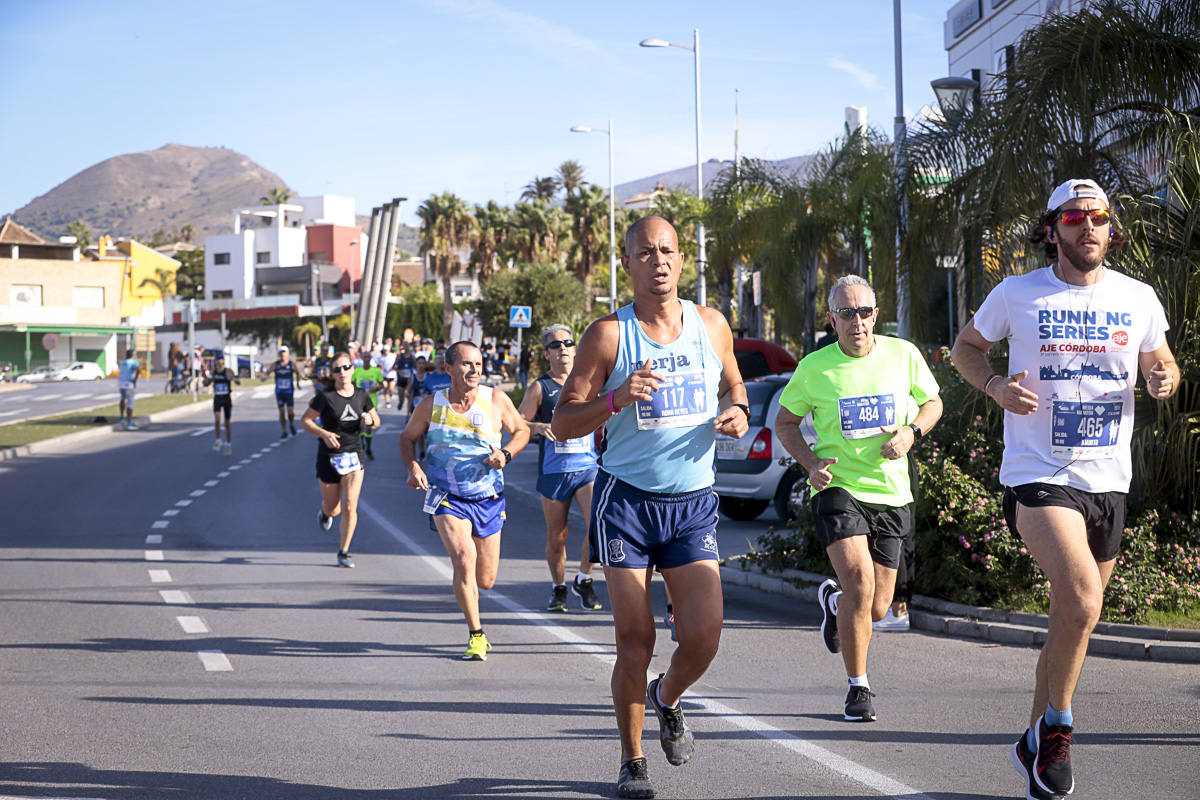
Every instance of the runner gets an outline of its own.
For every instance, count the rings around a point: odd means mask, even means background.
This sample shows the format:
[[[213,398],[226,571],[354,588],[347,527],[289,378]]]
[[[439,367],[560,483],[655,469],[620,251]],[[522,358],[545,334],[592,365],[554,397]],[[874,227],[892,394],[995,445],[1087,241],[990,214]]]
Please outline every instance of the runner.
[[[141,365],[134,356],[134,350],[128,348],[125,353],[125,358],[120,364],[118,370],[119,410],[119,416],[125,419],[125,426],[127,430],[136,430],[133,420],[133,413],[136,391],[136,386],[140,373]]]
[[[225,367],[223,354],[217,354],[214,359],[213,372],[204,378],[203,384],[206,388],[211,384],[213,388],[214,438],[213,452],[221,451],[221,417],[224,416],[225,426],[225,436],[224,453],[227,457],[232,455],[230,418],[232,410],[231,383],[241,384],[233,371]]]
[[[379,427],[380,422],[369,394],[352,384],[351,372],[354,368],[349,353],[339,352],[333,356],[331,366],[335,386],[328,389],[318,385],[301,422],[301,427],[320,440],[317,453],[316,472],[321,494],[321,506],[318,513],[318,522],[323,530],[331,530],[333,518],[341,515],[339,549],[337,555],[337,566],[351,568],[356,566],[349,552],[357,521],[357,505],[365,474],[362,458],[361,432]]]
[[[281,439],[287,439],[290,431],[291,436],[297,436],[294,413],[294,393],[303,377],[298,363],[291,361],[289,348],[283,344],[279,349],[277,359],[270,367],[269,374],[273,375],[275,386],[275,395],[281,428]]]
[[[565,582],[566,547],[568,536],[568,519],[572,498],[576,502],[584,519],[585,530],[588,525],[597,460],[595,440],[592,434],[561,442],[557,441],[550,429],[550,422],[562,387],[574,363],[575,343],[570,327],[555,323],[542,332],[543,348],[550,364],[550,371],[534,382],[524,396],[519,410],[533,433],[543,436],[539,446],[539,475],[537,483],[547,528],[546,557],[552,580],[552,589],[547,611],[566,612],[568,587]],[[571,590],[580,600],[583,609],[597,610],[602,607],[594,589],[587,536],[583,538],[579,569],[571,584]]]
[[[332,372],[332,361],[335,354],[335,348],[331,345],[324,354],[318,353],[312,364],[314,394],[318,393],[321,388],[333,388],[334,382]]]
[[[824,581],[817,591],[823,617],[821,632],[828,651],[841,652],[849,686],[842,717],[850,721],[875,721],[876,715],[867,674],[867,659],[873,620],[883,619],[891,606],[903,543],[913,527],[913,499],[906,455],[917,439],[935,425],[942,413],[939,387],[917,348],[906,341],[872,333],[878,317],[875,293],[866,280],[854,275],[839,278],[828,295],[829,319],[837,334],[837,344],[814,351],[802,360],[781,395],[776,434],[792,457],[808,472],[815,532],[825,549],[838,579]],[[805,440],[798,426],[810,411],[819,440],[813,450]],[[919,408],[914,418],[908,419],[910,396]]]
[[[383,374],[379,366],[372,362],[369,366],[356,368],[353,373],[352,378],[353,385],[368,393],[377,416],[378,402],[378,389],[383,383]],[[361,435],[366,455],[369,460],[374,460],[372,445],[374,433],[370,430],[364,430]]]
[[[390,338],[382,347],[380,355],[376,362],[383,375],[383,387],[385,403],[385,408],[390,409],[392,396],[395,392],[396,381],[398,376],[395,366],[398,354],[391,352]],[[399,409],[400,401],[397,397],[397,408]]]
[[[1048,632],[1037,663],[1030,726],[1013,746],[1009,758],[1024,778],[1028,799],[1068,795],[1074,787],[1070,753],[1074,724],[1071,704],[1088,646],[1119,552],[1132,469],[1130,444],[1134,422],[1134,388],[1140,368],[1151,398],[1165,401],[1179,388],[1180,370],[1164,337],[1169,325],[1152,287],[1107,268],[1104,257],[1124,244],[1124,234],[1115,228],[1107,194],[1092,180],[1072,179],[1056,187],[1030,233],[1031,244],[1042,249],[1050,266],[1003,280],[989,295],[958,337],[951,354],[960,374],[1004,409],[1004,448],[1000,475],[1009,530],[1020,537],[1051,584]],[[1007,339],[1009,357],[1007,375],[995,373],[986,357],[994,343]]]
[[[409,474],[408,486],[426,492],[424,510],[431,515],[431,527],[437,531],[453,564],[453,592],[468,624],[469,638],[463,660],[486,660],[491,646],[484,631],[478,608],[478,590],[493,588],[499,568],[501,531],[505,518],[503,470],[528,442],[530,431],[507,395],[499,389],[481,388],[482,362],[478,348],[469,341],[453,343],[447,353],[452,383],[449,388],[437,390],[415,408],[399,441],[399,451]],[[414,457],[417,441],[428,434],[427,472]],[[507,447],[502,447],[501,431],[511,434]]]
[[[409,386],[413,378],[415,365],[413,357],[406,344],[402,344],[394,362],[394,369],[397,374],[397,410],[404,414],[409,407],[407,403],[409,392]]]
[[[675,229],[662,217],[648,216],[633,223],[626,235],[623,265],[633,287],[634,302],[593,323],[584,334],[573,369],[561,393],[550,430],[559,441],[585,436],[604,424],[606,440],[595,488],[590,530],[592,560],[602,562],[616,630],[617,659],[610,682],[622,747],[617,792],[620,797],[654,797],[640,740],[647,701],[653,707],[660,724],[660,742],[670,764],[681,765],[691,758],[695,744],[678,702],[687,688],[701,678],[717,653],[722,625],[723,605],[716,534],[717,498],[712,489],[716,432],[739,438],[748,430],[749,405],[734,355],[731,330],[720,312],[677,297],[682,258]],[[647,685],[646,675],[653,653],[656,625],[650,597],[650,578],[655,565],[661,570],[677,611],[678,644],[667,672]]]
[[[439,390],[448,388],[451,384],[451,378],[447,371],[446,357],[445,352],[439,350],[434,356],[434,369],[427,372],[419,389],[419,393],[423,395],[431,395]]]

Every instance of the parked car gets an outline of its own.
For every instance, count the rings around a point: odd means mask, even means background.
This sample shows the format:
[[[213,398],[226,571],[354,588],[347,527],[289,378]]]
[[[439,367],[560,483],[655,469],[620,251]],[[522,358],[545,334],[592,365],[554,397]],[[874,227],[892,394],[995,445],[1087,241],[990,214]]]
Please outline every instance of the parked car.
[[[226,357],[226,367],[234,370],[237,377],[242,378],[252,378],[251,365],[250,357],[238,355],[234,357],[236,360],[236,367],[232,358]],[[224,355],[222,351],[215,349],[205,349],[202,356],[204,368],[206,372],[211,373],[215,360],[218,355]]]
[[[52,372],[46,380],[59,381],[70,381],[103,380],[105,376],[99,366],[93,362],[73,362],[67,366]]]
[[[779,409],[779,398],[791,375],[790,373],[774,374],[745,381],[751,411],[748,431],[741,440],[718,434],[716,444],[715,485],[721,512],[734,520],[753,520],[772,505],[780,520],[786,522],[795,517],[793,494],[806,486],[806,476],[803,470],[793,462],[776,434],[776,419]],[[818,440],[809,416],[801,423],[801,431],[811,447]]]
[[[56,372],[55,368],[48,366],[39,366],[29,372],[17,376],[13,381],[24,383],[40,382],[45,380],[52,374]]]
[[[786,349],[779,345],[762,339],[746,338],[734,338],[735,355],[743,380],[788,372],[796,367],[797,361]]]

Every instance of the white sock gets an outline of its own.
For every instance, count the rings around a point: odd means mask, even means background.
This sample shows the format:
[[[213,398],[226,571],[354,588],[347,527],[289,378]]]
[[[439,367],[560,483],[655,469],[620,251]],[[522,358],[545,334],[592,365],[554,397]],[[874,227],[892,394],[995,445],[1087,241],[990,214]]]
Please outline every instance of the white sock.
[[[673,706],[668,706],[662,701],[660,692],[661,686],[661,680],[655,687],[655,695],[658,702],[661,705],[665,708],[673,709],[678,708],[679,703],[678,702]]]
[[[829,595],[828,604],[831,611],[835,616],[838,612],[838,599],[842,592],[838,591]]]
[[[575,576],[574,580],[577,585],[581,583],[586,580],[590,580],[591,576],[589,575],[585,575],[581,572],[577,572]]]
[[[870,686],[866,674],[856,677],[848,677],[848,683],[852,686],[861,686],[869,689]]]

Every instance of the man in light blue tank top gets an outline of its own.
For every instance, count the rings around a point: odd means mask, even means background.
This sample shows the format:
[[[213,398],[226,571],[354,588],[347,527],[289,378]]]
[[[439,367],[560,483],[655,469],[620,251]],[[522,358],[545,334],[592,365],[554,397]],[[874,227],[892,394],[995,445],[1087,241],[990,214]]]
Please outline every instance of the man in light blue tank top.
[[[677,297],[683,260],[674,228],[662,217],[650,216],[637,221],[626,234],[622,263],[633,287],[634,302],[592,324],[582,338],[573,369],[561,393],[550,430],[559,441],[585,435],[604,425],[605,437],[594,493],[590,535],[592,560],[602,562],[615,621],[617,658],[611,685],[621,743],[617,796],[636,798],[654,797],[641,744],[645,702],[653,707],[660,723],[660,742],[669,763],[679,766],[691,759],[694,741],[679,704],[683,692],[703,676],[718,651],[723,607],[716,538],[717,498],[712,489],[715,433],[741,438],[748,429],[749,405],[733,350],[732,332],[721,313]],[[653,568],[660,569],[674,603],[678,647],[665,674],[647,684],[646,675],[654,651],[655,625],[649,593]]]

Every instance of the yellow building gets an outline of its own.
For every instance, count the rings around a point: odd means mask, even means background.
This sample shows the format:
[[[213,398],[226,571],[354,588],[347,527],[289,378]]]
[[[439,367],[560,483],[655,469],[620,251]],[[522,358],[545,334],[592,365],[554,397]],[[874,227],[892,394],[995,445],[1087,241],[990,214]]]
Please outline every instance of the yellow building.
[[[132,239],[123,239],[114,243],[110,236],[101,236],[96,247],[88,248],[87,256],[103,262],[119,263],[121,278],[120,301],[120,314],[125,324],[140,328],[152,328],[164,324],[164,308],[163,297],[154,285],[143,285],[145,280],[160,281],[160,269],[167,281],[167,297],[176,293],[174,281],[180,262]]]

